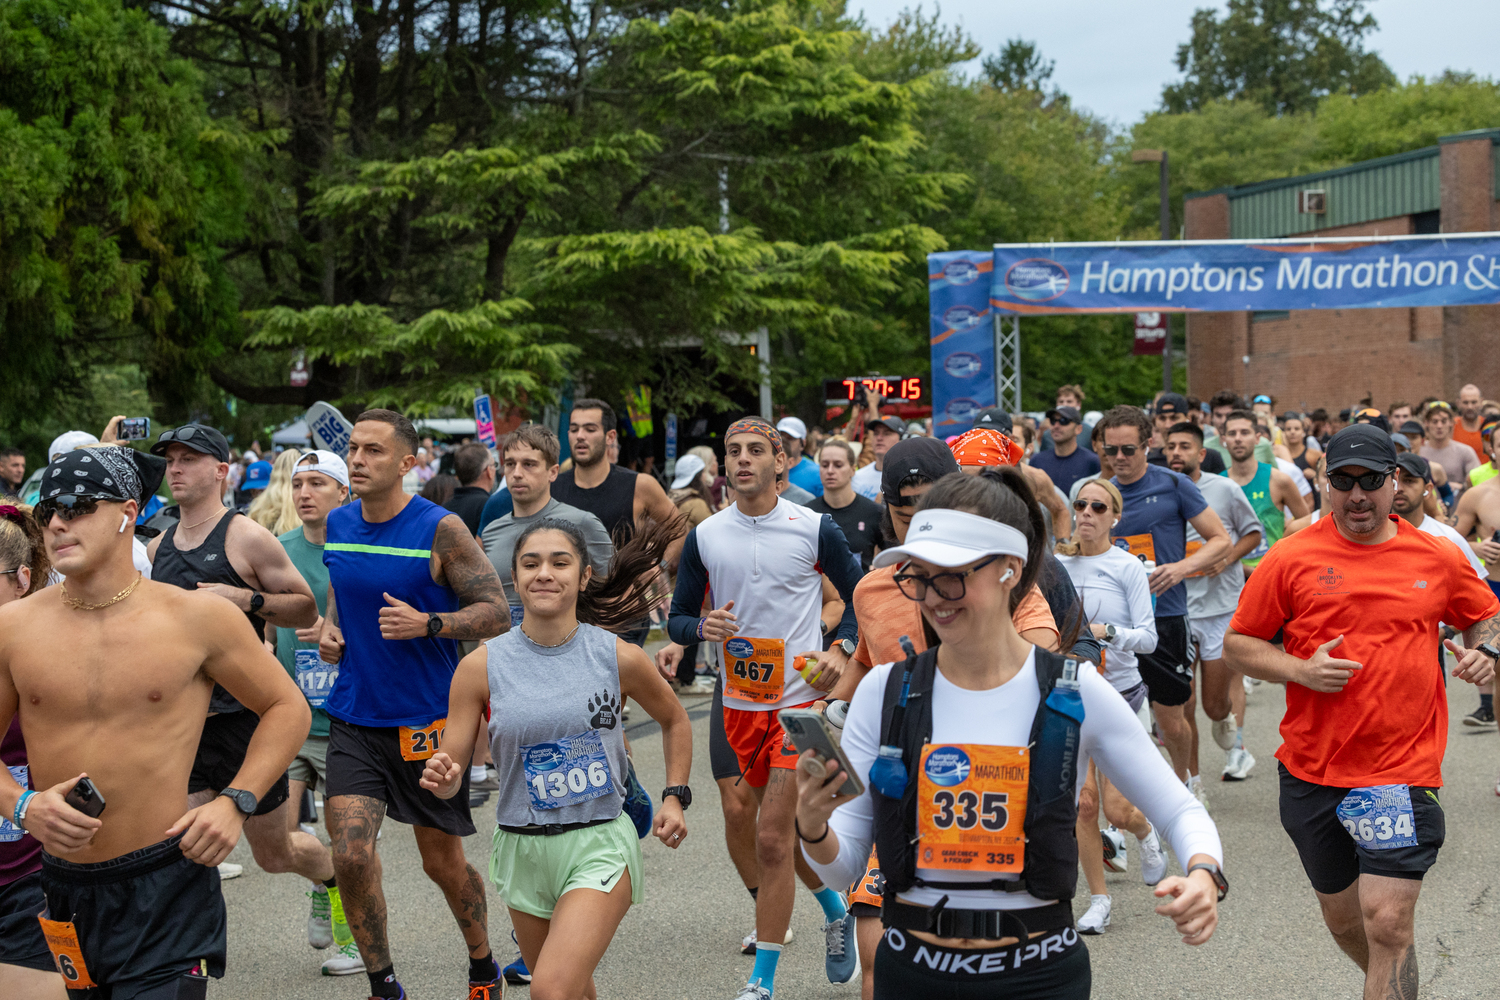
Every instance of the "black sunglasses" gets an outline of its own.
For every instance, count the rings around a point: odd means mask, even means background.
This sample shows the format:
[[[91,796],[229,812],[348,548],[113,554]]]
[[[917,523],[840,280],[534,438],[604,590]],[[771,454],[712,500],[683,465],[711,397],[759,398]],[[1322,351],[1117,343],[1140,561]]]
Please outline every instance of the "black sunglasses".
[[[186,425],[182,427],[167,430],[161,433],[158,439],[158,443],[175,441],[184,442],[192,440],[201,429],[193,425]]]
[[[78,495],[68,494],[40,501],[33,507],[32,514],[39,526],[45,529],[51,522],[54,516],[61,517],[64,522],[70,522],[76,518],[94,513],[101,502],[124,502],[116,498],[94,495]]]
[[[1085,508],[1089,508],[1096,514],[1103,514],[1110,509],[1110,506],[1100,501],[1096,501],[1074,500],[1072,506],[1075,511],[1082,512]]]
[[[998,560],[999,555],[993,555],[965,571],[941,573],[930,576],[912,573],[896,573],[893,578],[903,596],[914,601],[924,601],[929,586],[944,600],[961,600],[966,594],[966,577]]]
[[[1106,445],[1103,450],[1107,457],[1115,457],[1122,453],[1127,457],[1131,457],[1135,456],[1142,446],[1138,445],[1125,445],[1121,446],[1113,445]]]
[[[1328,473],[1327,478],[1332,488],[1340,492],[1347,492],[1353,489],[1353,485],[1357,482],[1362,490],[1368,493],[1380,488],[1390,474],[1390,470],[1378,472],[1369,472],[1358,477],[1341,473]]]

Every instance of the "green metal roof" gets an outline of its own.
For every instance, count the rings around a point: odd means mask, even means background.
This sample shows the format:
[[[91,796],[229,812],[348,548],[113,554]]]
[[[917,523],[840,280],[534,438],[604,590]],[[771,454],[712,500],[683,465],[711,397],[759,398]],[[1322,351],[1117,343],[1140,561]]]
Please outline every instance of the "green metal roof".
[[[1192,193],[1187,198],[1226,194],[1230,203],[1230,239],[1273,238],[1440,210],[1439,146],[1431,146],[1326,171]],[[1327,212],[1319,216],[1297,212],[1297,192],[1320,189],[1327,193]],[[1500,129],[1483,129],[1440,138],[1440,144],[1486,138],[1500,146]],[[1500,193],[1500,156],[1495,156],[1495,190]]]

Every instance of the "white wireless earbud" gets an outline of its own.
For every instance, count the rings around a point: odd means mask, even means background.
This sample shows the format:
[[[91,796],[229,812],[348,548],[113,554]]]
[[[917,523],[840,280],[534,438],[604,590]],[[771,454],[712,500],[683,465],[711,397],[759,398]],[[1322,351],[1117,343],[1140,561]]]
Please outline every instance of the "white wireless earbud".
[[[124,533],[129,523],[129,519],[128,514],[122,514],[122,521],[117,533]]]
[[[1014,572],[1013,568],[1007,568],[1004,574],[1000,578],[998,582],[1002,583],[1007,581],[1014,576]]]

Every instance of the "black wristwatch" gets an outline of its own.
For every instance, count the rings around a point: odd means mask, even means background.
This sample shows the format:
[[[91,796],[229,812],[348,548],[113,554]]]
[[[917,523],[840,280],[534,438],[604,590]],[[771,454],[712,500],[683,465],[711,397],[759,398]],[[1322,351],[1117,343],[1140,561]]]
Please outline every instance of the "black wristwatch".
[[[251,614],[256,614],[260,612],[264,604],[264,595],[259,592],[252,592],[252,596],[249,603],[249,610]]]
[[[1494,661],[1500,661],[1500,649],[1498,649],[1490,643],[1481,643],[1473,647]]]
[[[682,809],[685,811],[691,804],[692,800],[692,793],[690,787],[686,785],[676,785],[667,787],[663,791],[661,797],[664,801],[667,796],[674,796],[678,798]]]
[[[259,805],[258,798],[249,791],[231,788],[226,788],[220,793],[220,797],[227,797],[231,799],[239,811],[246,817],[252,816],[255,812]]]
[[[443,627],[443,622],[440,615],[436,614],[431,614],[428,619],[427,624],[427,636],[430,638],[437,638]]]
[[[1209,863],[1199,863],[1190,866],[1185,874],[1189,875],[1194,871],[1202,869],[1209,872],[1217,887],[1218,892],[1217,897],[1218,901],[1223,901],[1228,891],[1228,883],[1221,869],[1217,864]]]

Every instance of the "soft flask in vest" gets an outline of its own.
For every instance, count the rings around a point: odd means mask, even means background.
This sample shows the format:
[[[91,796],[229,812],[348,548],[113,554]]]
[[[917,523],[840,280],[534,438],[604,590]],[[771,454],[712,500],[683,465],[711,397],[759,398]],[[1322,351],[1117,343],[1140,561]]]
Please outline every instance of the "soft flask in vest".
[[[1065,659],[1062,673],[1045,701],[1048,712],[1039,735],[1037,752],[1033,759],[1033,766],[1048,769],[1040,785],[1043,802],[1050,802],[1064,794],[1074,794],[1078,770],[1080,731],[1085,715],[1078,677],[1078,663],[1074,658]]]
[[[895,800],[901,800],[908,783],[908,773],[902,748],[892,745],[881,745],[877,757],[872,764],[868,776],[869,785],[886,797]],[[907,656],[899,702],[893,717],[892,733],[901,733],[910,687],[911,668],[916,656],[915,648],[908,635],[902,635],[899,641]]]

